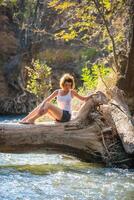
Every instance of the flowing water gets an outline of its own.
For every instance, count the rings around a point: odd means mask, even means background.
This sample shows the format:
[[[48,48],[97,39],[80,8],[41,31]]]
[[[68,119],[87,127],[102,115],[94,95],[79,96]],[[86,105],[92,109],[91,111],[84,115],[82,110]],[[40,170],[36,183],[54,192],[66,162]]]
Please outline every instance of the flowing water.
[[[73,157],[64,154],[52,153],[47,153],[39,152],[37,153],[16,154],[4,153],[0,153],[0,200],[134,200],[134,170],[123,169],[115,168],[106,168],[100,165],[96,165],[91,163],[89,164],[80,161]],[[3,123],[12,122],[13,123],[18,121],[22,116],[0,116],[0,122],[5,122]]]

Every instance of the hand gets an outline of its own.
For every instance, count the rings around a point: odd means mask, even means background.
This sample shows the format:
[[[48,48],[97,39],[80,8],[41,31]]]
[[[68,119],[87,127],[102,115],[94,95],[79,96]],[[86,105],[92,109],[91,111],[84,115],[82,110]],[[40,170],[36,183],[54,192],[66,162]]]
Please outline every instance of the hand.
[[[90,92],[89,91],[88,96],[92,96],[92,95],[96,94],[95,90],[94,92]]]
[[[86,98],[86,101],[90,99],[92,96],[96,94],[95,92],[91,92]]]

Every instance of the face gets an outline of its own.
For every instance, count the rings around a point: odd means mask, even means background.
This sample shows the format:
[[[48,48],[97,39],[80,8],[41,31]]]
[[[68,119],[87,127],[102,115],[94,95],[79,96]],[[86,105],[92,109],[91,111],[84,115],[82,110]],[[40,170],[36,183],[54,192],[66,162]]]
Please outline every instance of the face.
[[[66,80],[63,86],[63,89],[67,91],[72,88],[72,83],[67,81]]]

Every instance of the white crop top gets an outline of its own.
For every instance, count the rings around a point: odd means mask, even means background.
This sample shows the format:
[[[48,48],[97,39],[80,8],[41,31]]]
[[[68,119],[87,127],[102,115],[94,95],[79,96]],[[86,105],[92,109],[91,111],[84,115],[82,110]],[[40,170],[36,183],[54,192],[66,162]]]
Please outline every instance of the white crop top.
[[[57,103],[60,108],[66,110],[70,112],[70,115],[72,113],[71,100],[72,100],[71,91],[70,89],[69,92],[65,95],[61,96],[60,93],[60,88],[58,91],[57,99]]]

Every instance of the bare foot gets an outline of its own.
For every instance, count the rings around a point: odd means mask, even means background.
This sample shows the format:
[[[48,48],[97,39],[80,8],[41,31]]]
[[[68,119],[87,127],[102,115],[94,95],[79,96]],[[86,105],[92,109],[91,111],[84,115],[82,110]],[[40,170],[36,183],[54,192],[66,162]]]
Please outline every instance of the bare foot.
[[[22,120],[18,122],[21,124],[34,124],[34,121],[30,120],[32,121],[29,120],[25,121],[27,120]]]

